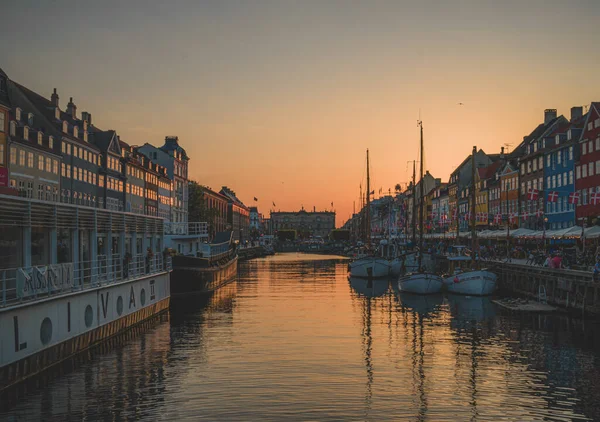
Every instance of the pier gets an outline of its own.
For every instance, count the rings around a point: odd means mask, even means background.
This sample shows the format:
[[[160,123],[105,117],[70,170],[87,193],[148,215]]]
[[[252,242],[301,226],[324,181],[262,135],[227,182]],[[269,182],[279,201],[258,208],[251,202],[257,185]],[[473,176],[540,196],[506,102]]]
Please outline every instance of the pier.
[[[516,294],[540,300],[549,304],[595,316],[600,316],[600,282],[594,281],[592,273],[588,272],[564,269],[552,269],[536,266],[513,263],[490,262],[487,267],[498,275],[498,286],[501,291],[512,292]]]

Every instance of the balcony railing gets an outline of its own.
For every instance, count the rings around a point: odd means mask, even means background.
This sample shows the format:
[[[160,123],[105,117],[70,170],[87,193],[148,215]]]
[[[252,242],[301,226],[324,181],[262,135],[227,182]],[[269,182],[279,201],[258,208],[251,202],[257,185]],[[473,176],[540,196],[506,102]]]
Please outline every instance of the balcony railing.
[[[137,255],[128,260],[118,254],[114,254],[109,261],[108,256],[100,255],[97,260],[74,263],[68,263],[22,268],[4,269],[0,270],[0,310],[4,307],[58,296],[70,293],[113,284],[123,281],[172,270],[171,256],[164,258],[162,254],[148,255]]]
[[[190,235],[204,237],[208,237],[208,223],[204,222],[164,222],[164,235]]]

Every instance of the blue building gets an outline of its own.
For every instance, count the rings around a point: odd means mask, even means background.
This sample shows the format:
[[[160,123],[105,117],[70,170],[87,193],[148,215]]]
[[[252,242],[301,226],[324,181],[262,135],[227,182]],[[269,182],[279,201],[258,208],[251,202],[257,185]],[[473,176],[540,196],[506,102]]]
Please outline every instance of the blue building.
[[[575,205],[569,203],[569,195],[575,191],[575,163],[579,158],[579,147],[578,142],[581,135],[582,118],[580,110],[572,111],[571,121],[558,127],[545,138],[547,150],[544,156],[545,163],[544,174],[546,187],[544,200],[545,204],[545,222],[547,230],[553,230],[572,227],[576,224],[575,217]]]

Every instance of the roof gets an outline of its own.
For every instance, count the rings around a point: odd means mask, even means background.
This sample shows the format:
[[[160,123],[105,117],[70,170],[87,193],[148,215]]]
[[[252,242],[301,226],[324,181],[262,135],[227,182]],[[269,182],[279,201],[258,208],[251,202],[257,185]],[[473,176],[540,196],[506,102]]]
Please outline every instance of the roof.
[[[165,143],[162,147],[158,148],[168,153],[172,151],[176,151],[181,153],[184,160],[189,160],[189,156],[188,158],[186,151],[179,145],[177,136],[167,136],[165,139]]]
[[[489,179],[493,177],[502,164],[502,162],[500,161],[495,161],[490,165],[486,167],[482,168],[477,168],[478,175],[481,181],[482,180]]]
[[[1,104],[7,107],[11,107],[11,105],[8,94],[8,90],[7,85],[8,77],[4,71],[0,68],[0,104]]]
[[[55,107],[51,101],[37,93],[13,81],[11,81],[23,94],[31,103],[35,109],[35,114],[43,116],[47,122],[51,125],[53,129],[61,134],[61,136],[65,137],[93,149],[97,149],[94,145],[70,134],[65,134],[62,130],[62,121],[67,121],[69,125],[81,127],[83,126],[83,121],[79,119],[74,119],[71,115],[60,110],[60,120],[57,120],[55,114]]]

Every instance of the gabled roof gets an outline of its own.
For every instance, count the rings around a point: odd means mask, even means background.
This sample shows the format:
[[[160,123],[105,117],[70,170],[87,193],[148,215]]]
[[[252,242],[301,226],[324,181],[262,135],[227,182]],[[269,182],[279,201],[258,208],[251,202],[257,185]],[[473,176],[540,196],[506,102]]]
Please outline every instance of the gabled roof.
[[[490,165],[486,167],[480,168],[477,169],[478,175],[480,180],[484,180],[492,178],[496,173],[501,166],[503,162],[498,160],[494,162]]]
[[[74,119],[71,115],[60,110],[60,120],[57,119],[55,113],[55,107],[51,101],[29,89],[13,81],[11,81],[23,94],[31,103],[35,109],[34,111],[34,115],[41,116],[45,119],[49,126],[58,134],[62,136],[86,146],[92,149],[97,149],[94,145],[70,134],[65,134],[62,130],[62,121],[66,121],[71,126],[83,127],[83,121],[79,119]]]
[[[523,156],[527,154],[527,147],[531,142],[540,138],[544,136],[550,128],[554,127],[557,122],[564,121],[569,121],[562,115],[551,120],[546,124],[542,123],[537,126],[529,135],[525,136],[523,140],[509,155],[510,157],[514,158]]]
[[[0,104],[10,108],[11,106],[10,100],[9,100],[7,83],[8,81],[8,77],[4,71],[0,68]]]

